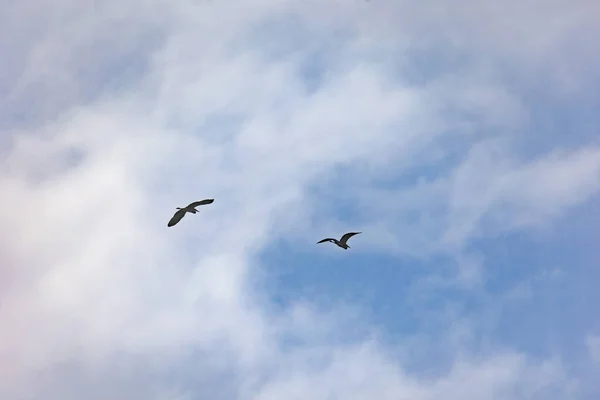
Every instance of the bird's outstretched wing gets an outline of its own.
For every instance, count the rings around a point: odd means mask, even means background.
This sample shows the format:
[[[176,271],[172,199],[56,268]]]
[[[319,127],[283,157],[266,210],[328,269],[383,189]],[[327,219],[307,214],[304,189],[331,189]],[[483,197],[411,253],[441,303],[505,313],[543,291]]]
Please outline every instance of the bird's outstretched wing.
[[[350,238],[355,235],[362,233],[363,232],[350,232],[343,235],[340,240],[340,243],[345,244],[346,244],[349,239]]]
[[[214,199],[204,199],[206,200],[197,201],[190,204],[186,207],[193,208],[201,205],[205,205],[210,204],[214,202]]]
[[[323,239],[316,243],[318,244],[329,241],[333,241],[336,239],[330,238],[327,238]]]
[[[186,211],[185,209],[181,209],[176,212],[175,213],[168,223],[168,227],[171,227],[175,225],[183,218],[186,213]]]

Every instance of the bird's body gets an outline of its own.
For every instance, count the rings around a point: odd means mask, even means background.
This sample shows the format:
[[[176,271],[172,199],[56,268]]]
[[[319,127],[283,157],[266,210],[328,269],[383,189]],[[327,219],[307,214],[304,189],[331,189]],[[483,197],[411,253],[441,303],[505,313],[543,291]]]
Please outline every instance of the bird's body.
[[[168,227],[171,227],[177,224],[188,212],[194,214],[199,211],[194,208],[198,206],[210,204],[214,202],[214,199],[204,199],[206,200],[198,201],[194,202],[183,208],[177,207],[177,210],[171,219],[168,223]]]
[[[322,241],[317,242],[317,244],[326,242],[330,242],[335,244],[340,247],[346,250],[351,247],[347,244],[347,242],[351,236],[362,233],[360,232],[351,232],[344,234],[340,239],[340,240],[333,238],[327,238],[320,240]]]

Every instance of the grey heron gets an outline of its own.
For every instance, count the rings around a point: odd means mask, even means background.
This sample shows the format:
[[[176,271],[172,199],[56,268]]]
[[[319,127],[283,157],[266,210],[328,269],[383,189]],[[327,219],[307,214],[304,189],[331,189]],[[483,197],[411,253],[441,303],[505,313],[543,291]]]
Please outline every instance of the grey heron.
[[[198,212],[195,207],[202,205],[205,205],[213,203],[215,199],[207,199],[203,200],[194,202],[183,208],[177,207],[177,210],[173,216],[168,223],[168,227],[171,227],[177,224],[188,212],[194,214]]]
[[[363,232],[350,232],[343,235],[340,240],[338,240],[334,238],[327,238],[320,240],[322,241],[317,242],[317,244],[327,242],[335,243],[338,246],[346,250],[351,246],[347,245],[347,241],[353,236],[361,233]]]

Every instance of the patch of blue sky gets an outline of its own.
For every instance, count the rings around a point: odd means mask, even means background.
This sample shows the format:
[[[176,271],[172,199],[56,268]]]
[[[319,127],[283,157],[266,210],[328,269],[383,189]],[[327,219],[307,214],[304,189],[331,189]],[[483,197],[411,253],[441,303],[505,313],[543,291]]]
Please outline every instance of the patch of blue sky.
[[[361,235],[352,238],[350,250],[345,251],[330,243],[316,244],[321,237],[317,237],[311,242],[293,244],[282,241],[266,250],[262,255],[262,260],[266,265],[271,298],[284,307],[302,298],[326,307],[334,302],[353,304],[365,309],[367,318],[371,318],[372,323],[383,328],[391,335],[407,335],[414,334],[430,323],[421,317],[423,307],[431,309],[441,309],[449,302],[467,300],[456,287],[448,287],[434,293],[429,293],[425,299],[415,295],[414,285],[433,276],[452,279],[452,269],[456,267],[455,260],[443,255],[434,255],[427,258],[418,260],[411,257],[400,257],[360,250]],[[349,216],[353,214],[345,210],[343,220],[349,224],[355,219]],[[332,236],[339,236],[344,232],[332,232]],[[356,229],[360,230],[360,223],[356,223]]]
[[[474,248],[486,255],[486,263],[489,276],[486,285],[486,292],[492,295],[509,294],[512,288],[524,288],[524,292],[513,292],[515,299],[505,303],[495,333],[509,343],[532,350],[552,349],[566,355],[580,346],[581,334],[598,328],[597,318],[598,314],[594,306],[600,302],[600,295],[596,288],[600,273],[596,268],[600,251],[591,241],[589,224],[600,223],[598,204],[591,202],[572,211],[552,227],[552,233],[548,233],[542,238],[533,234],[522,233],[507,235],[502,238],[489,238],[473,244]]]
[[[417,346],[406,355],[407,348],[402,348],[397,356],[402,357],[409,372],[424,376],[440,374],[450,367],[452,359],[460,349],[449,347],[446,338],[449,331],[464,317],[473,316],[482,305],[477,295],[453,286],[442,287],[422,293],[417,291],[420,282],[429,280],[432,276],[453,279],[451,270],[456,262],[448,257],[436,256],[423,261],[410,258],[360,252],[360,237],[355,237],[354,248],[345,252],[330,244],[305,243],[271,248],[262,255],[262,260],[267,267],[269,297],[284,310],[298,301],[310,301],[316,308],[326,311],[342,304],[348,304],[359,309],[361,318],[358,324],[347,328],[342,339],[362,335],[366,337],[374,328],[381,342],[391,349],[410,343],[415,339],[427,346]]]

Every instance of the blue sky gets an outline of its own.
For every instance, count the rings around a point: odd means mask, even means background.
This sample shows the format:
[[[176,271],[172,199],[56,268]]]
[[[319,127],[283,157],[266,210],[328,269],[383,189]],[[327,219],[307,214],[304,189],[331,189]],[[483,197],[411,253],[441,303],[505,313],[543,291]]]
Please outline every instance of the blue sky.
[[[0,227],[0,399],[228,400],[331,399],[433,400],[596,399],[600,393],[600,316],[598,227],[600,223],[600,62],[592,39],[599,34],[595,1],[428,2],[374,0],[367,2],[308,1],[178,2],[127,0],[91,4],[73,1],[0,2],[0,37],[13,39],[0,42],[0,127]],[[203,198],[216,198],[173,228],[165,227],[175,208]],[[346,251],[319,239],[359,230]]]

